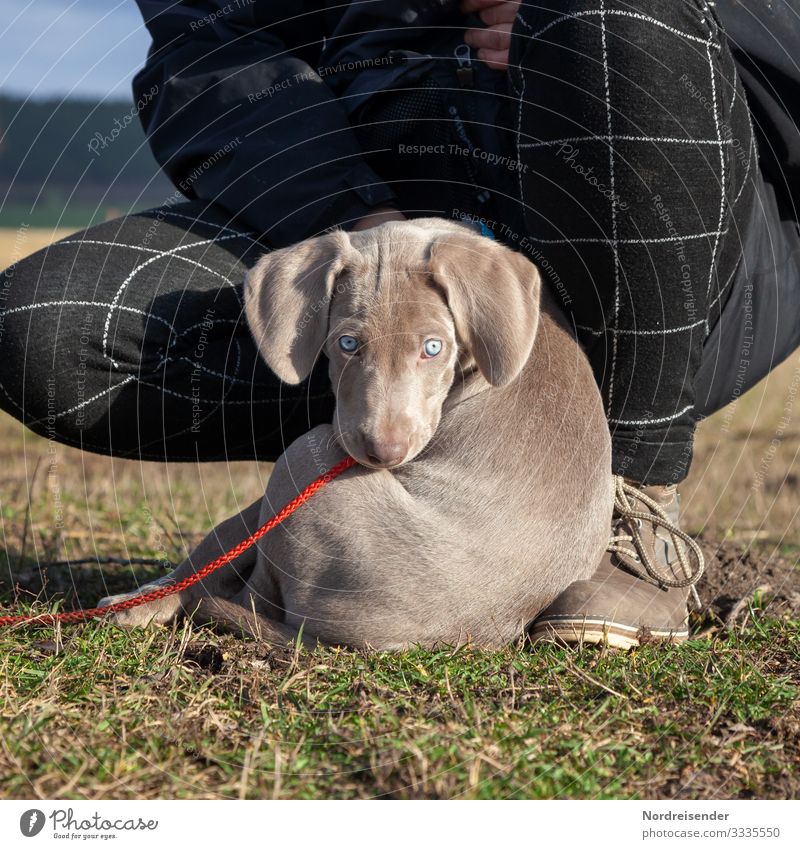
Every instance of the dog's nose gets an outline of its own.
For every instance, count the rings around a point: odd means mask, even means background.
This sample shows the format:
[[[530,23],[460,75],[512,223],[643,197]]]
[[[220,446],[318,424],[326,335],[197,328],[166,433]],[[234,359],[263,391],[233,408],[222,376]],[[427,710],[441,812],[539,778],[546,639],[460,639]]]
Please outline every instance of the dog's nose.
[[[366,438],[365,443],[365,453],[370,463],[382,466],[394,466],[402,462],[408,453],[408,443],[394,437],[388,438]]]

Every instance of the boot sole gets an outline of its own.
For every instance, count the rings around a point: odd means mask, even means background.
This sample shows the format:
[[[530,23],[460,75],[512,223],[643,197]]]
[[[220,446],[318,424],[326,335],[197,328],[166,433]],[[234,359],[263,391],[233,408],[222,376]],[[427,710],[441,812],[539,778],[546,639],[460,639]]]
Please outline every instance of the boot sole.
[[[648,629],[600,619],[565,617],[536,620],[529,631],[529,637],[532,642],[545,640],[554,641],[570,645],[581,644],[604,644],[614,648],[627,649],[651,642],[661,642],[675,645],[685,642],[689,635],[688,628],[678,630]]]

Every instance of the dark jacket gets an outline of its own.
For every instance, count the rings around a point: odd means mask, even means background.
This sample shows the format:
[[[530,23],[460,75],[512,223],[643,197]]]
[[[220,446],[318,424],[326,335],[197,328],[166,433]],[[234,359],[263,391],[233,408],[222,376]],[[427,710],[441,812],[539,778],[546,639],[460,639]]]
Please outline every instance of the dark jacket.
[[[357,219],[376,206],[393,202],[394,194],[369,165],[352,128],[365,104],[379,93],[436,70],[445,59],[452,68],[468,21],[458,9],[458,0],[375,0],[347,5],[340,2],[286,2],[282,0],[136,0],[153,39],[145,67],[135,76],[134,91],[142,123],[157,161],[185,196],[220,204],[276,247],[290,244],[340,222]],[[755,25],[753,14],[733,0],[718,0],[717,8],[724,25],[734,33],[734,50],[755,112],[766,169],[777,174],[789,193],[800,184],[800,142],[796,122],[800,108],[796,47],[787,57],[775,49],[774,35]],[[786,38],[800,37],[796,26],[775,11],[763,10],[757,14],[786,26]]]
[[[373,92],[386,90],[421,73],[429,63],[431,27],[445,27],[432,42],[446,52],[462,41],[466,20],[454,0],[405,3],[387,0],[350,6],[332,2],[285,2],[278,0],[202,0],[179,4],[172,0],[136,0],[153,39],[145,67],[134,78],[134,95],[140,106],[140,118],[157,161],[184,195],[221,204],[275,246],[287,245],[344,220],[359,218],[374,207],[394,201],[393,192],[367,164],[350,125],[351,116]]]

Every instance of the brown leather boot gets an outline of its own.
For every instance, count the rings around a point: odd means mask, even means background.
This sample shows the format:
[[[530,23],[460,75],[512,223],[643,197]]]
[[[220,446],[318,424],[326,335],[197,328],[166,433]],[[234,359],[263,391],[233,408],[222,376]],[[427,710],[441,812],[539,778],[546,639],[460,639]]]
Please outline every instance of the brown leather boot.
[[[613,647],[628,648],[652,641],[679,643],[688,638],[688,595],[694,584],[701,577],[704,567],[703,555],[698,545],[678,527],[679,499],[676,486],[639,486],[617,476],[612,536],[606,554],[591,579],[573,583],[538,616],[531,626],[531,640],[552,639],[568,643],[606,643]]]

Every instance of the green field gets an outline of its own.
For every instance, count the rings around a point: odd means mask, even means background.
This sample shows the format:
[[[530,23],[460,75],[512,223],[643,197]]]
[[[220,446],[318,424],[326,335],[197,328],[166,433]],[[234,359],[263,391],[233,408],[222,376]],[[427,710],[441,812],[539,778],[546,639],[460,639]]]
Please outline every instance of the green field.
[[[7,798],[608,798],[792,798],[800,792],[800,463],[800,361],[798,354],[734,406],[702,423],[691,477],[683,488],[686,528],[701,535],[709,571],[698,589],[706,609],[694,618],[694,638],[681,648],[646,646],[629,652],[520,645],[489,654],[470,647],[396,655],[264,645],[188,626],[127,633],[105,624],[0,630],[0,797]],[[148,557],[176,561],[214,525],[263,492],[271,466],[254,464],[156,465],[109,459],[50,444],[4,415],[0,420],[0,593],[6,611],[92,605],[100,597],[162,573],[162,566],[52,565],[67,558]],[[0,257],[35,250],[59,234],[31,231],[0,234]]]

